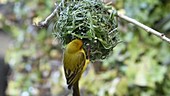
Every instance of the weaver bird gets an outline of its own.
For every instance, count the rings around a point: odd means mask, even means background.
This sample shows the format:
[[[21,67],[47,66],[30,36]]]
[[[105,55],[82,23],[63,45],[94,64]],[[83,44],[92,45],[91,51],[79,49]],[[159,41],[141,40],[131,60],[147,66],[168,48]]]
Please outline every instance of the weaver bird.
[[[84,50],[83,48],[83,44],[82,40],[78,39],[75,39],[69,43],[66,47],[64,54],[64,58],[63,60],[64,66],[65,76],[67,81],[68,89],[71,89],[72,86],[73,92],[73,96],[80,96],[79,88],[79,84],[78,83],[80,78],[82,74],[85,70],[90,61],[86,59],[86,55]]]

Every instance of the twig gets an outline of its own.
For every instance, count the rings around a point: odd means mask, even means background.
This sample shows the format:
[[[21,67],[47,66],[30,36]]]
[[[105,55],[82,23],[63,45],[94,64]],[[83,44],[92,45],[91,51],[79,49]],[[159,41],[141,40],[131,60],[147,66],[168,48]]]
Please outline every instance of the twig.
[[[136,25],[141,28],[145,30],[149,33],[153,34],[165,41],[169,43],[170,43],[170,39],[164,35],[164,34],[157,31],[139,22],[134,19],[131,18],[125,15],[120,14],[118,13],[117,15],[118,17],[127,21],[134,24],[135,25]]]
[[[38,26],[41,27],[42,27],[46,26],[49,21],[50,20],[54,17],[58,10],[59,6],[55,3],[56,7],[53,11],[44,21],[40,22],[39,22]]]

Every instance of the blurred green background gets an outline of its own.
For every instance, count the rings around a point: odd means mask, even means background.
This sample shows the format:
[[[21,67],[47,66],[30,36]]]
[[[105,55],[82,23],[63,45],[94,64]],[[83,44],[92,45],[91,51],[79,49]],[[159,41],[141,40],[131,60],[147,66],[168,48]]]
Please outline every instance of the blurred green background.
[[[34,25],[43,20],[52,12],[55,7],[54,3],[60,0],[0,0],[0,39],[1,57],[5,58],[5,62],[9,64],[11,68],[11,73],[8,77],[8,87],[5,93],[10,96],[71,96],[71,91],[67,89],[67,87],[63,73],[62,62],[62,50],[58,41],[52,34],[53,24],[52,20],[47,28],[38,28]],[[87,70],[80,81],[80,87],[82,96],[170,96],[170,44],[169,44],[137,27],[123,20],[119,19],[119,25],[118,29],[122,43],[119,43],[113,50],[113,54],[108,58],[102,62],[98,61],[88,66]],[[104,0],[107,1],[112,1],[112,5],[119,11],[124,12],[128,16],[135,19],[144,24],[162,32],[170,38],[170,0]]]

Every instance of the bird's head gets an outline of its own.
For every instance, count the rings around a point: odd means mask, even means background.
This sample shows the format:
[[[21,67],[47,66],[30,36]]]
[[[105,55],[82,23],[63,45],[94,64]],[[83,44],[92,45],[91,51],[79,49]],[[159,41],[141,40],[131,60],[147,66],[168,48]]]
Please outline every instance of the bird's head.
[[[75,39],[73,40],[67,45],[66,50],[70,52],[74,52],[78,51],[82,48],[83,44],[82,40],[78,39]]]

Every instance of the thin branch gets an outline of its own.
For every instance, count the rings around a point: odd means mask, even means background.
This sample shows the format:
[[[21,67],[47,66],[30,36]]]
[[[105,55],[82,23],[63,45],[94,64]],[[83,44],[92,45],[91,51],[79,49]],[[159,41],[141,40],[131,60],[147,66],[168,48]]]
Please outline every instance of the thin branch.
[[[170,38],[166,37],[164,34],[157,31],[139,22],[134,19],[131,18],[125,15],[121,14],[118,13],[117,15],[118,17],[127,21],[143,29],[149,33],[150,33],[156,36],[169,43],[170,43]]]
[[[55,16],[58,10],[59,6],[55,3],[56,7],[53,11],[44,21],[40,22],[39,22],[38,26],[42,27],[46,26],[51,19]]]
[[[58,9],[61,5],[62,4],[64,4],[65,0],[62,0],[60,4],[59,5],[56,3],[55,4],[56,7],[53,11],[44,21],[40,22],[39,22],[38,26],[41,27],[42,27],[46,26],[51,19],[55,16],[58,10]]]

